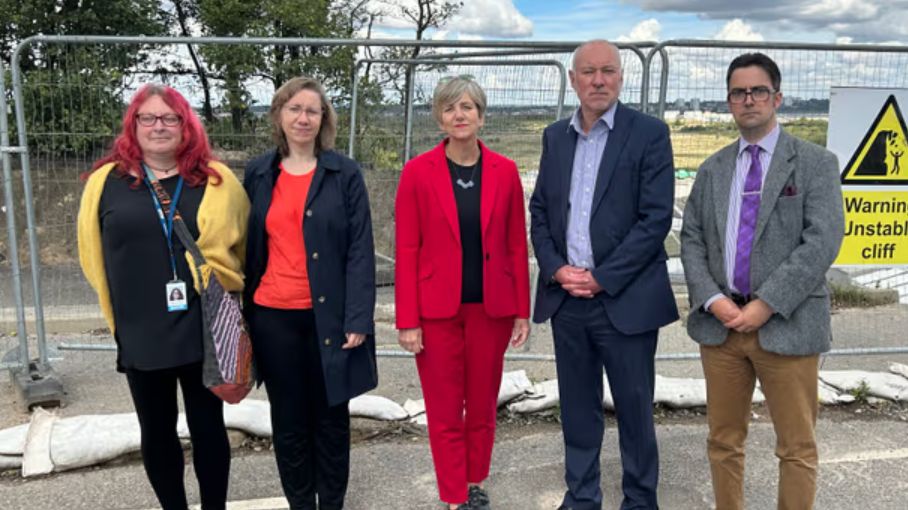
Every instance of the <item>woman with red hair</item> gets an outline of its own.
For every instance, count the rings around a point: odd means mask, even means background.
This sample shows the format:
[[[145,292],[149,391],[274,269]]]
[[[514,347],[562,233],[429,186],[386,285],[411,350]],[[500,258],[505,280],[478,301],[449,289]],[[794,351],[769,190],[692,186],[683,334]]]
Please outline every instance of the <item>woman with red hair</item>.
[[[188,228],[207,263],[198,269],[204,279],[215,277],[229,291],[243,290],[242,272],[249,203],[241,184],[229,168],[214,160],[204,128],[184,97],[170,87],[147,84],[135,94],[128,106],[112,149],[88,171],[78,217],[79,256],[84,275],[97,293],[100,307],[118,347],[117,370],[125,373],[140,424],[143,462],[152,487],[164,510],[186,510],[183,453],[177,433],[177,383],[181,386],[203,509],[225,509],[231,453],[223,420],[222,402],[202,384],[202,310],[192,257],[173,232],[175,210]],[[159,200],[154,188],[160,184],[171,200]]]

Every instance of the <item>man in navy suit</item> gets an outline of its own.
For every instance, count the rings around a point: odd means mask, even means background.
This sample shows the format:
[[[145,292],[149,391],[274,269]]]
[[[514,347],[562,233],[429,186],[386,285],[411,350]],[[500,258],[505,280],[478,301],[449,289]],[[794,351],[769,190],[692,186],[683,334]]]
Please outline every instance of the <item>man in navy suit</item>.
[[[623,509],[657,509],[658,455],[652,412],[654,385],[654,358],[659,328],[679,318],[668,276],[663,242],[671,226],[673,206],[673,160],[668,127],[659,120],[626,107],[618,101],[623,79],[619,50],[607,41],[593,40],[576,49],[569,78],[581,104],[571,118],[558,121],[545,128],[538,179],[530,203],[532,240],[539,267],[539,280],[533,320],[538,323],[551,318],[561,403],[567,488],[561,508],[578,510],[601,509],[600,457],[604,426],[603,395],[603,367],[607,376],[615,406],[623,471]]]

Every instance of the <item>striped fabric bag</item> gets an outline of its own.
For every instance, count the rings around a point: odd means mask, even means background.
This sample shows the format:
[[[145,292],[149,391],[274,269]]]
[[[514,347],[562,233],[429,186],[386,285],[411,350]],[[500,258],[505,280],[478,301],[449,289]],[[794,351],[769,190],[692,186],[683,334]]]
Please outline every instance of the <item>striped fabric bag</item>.
[[[203,336],[203,382],[213,393],[224,401],[231,404],[239,403],[250,391],[254,382],[252,346],[246,322],[242,314],[240,296],[236,293],[229,293],[221,284],[213,272],[206,285],[202,277],[200,267],[206,264],[206,260],[179,214],[178,210],[174,214],[173,228],[181,243],[192,255],[196,280],[205,287],[199,290],[202,304]],[[170,204],[170,197],[157,180],[152,180],[152,186],[163,207],[168,208]]]
[[[239,294],[227,292],[212,272],[205,288],[201,289],[203,328],[203,382],[213,393],[226,402],[232,404],[239,403],[250,391],[254,383],[252,346],[245,319],[242,314]],[[181,242],[190,252],[193,258],[197,281],[204,286],[200,268],[206,261],[182,220],[174,220],[174,229]]]

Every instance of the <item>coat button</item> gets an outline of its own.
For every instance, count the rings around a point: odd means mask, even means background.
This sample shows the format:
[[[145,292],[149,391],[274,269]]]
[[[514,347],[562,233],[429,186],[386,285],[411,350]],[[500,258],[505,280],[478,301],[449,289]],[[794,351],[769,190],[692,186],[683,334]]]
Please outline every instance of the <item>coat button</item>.
[[[487,253],[485,255],[485,259],[487,262],[490,258],[490,255],[491,254]]]
[[[312,255],[312,259],[314,260],[318,260],[319,257],[318,252],[313,252]]]
[[[320,303],[324,303],[326,299],[325,298],[324,296],[319,296],[318,298],[318,302]]]
[[[330,338],[325,338],[324,341],[324,345],[326,346],[330,346],[331,342]]]
[[[313,213],[311,209],[308,209],[305,214],[306,214],[307,217],[311,217]]]

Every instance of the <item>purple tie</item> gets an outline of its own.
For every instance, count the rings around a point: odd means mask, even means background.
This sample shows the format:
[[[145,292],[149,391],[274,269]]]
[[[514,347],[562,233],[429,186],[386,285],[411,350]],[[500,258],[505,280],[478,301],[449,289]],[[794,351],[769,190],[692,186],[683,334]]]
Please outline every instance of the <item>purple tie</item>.
[[[745,149],[750,153],[751,163],[745,182],[741,203],[739,226],[736,247],[735,264],[733,282],[739,293],[745,296],[749,296],[751,292],[750,281],[750,258],[756,222],[760,205],[763,172],[759,157],[760,147],[756,145],[750,145]]]

